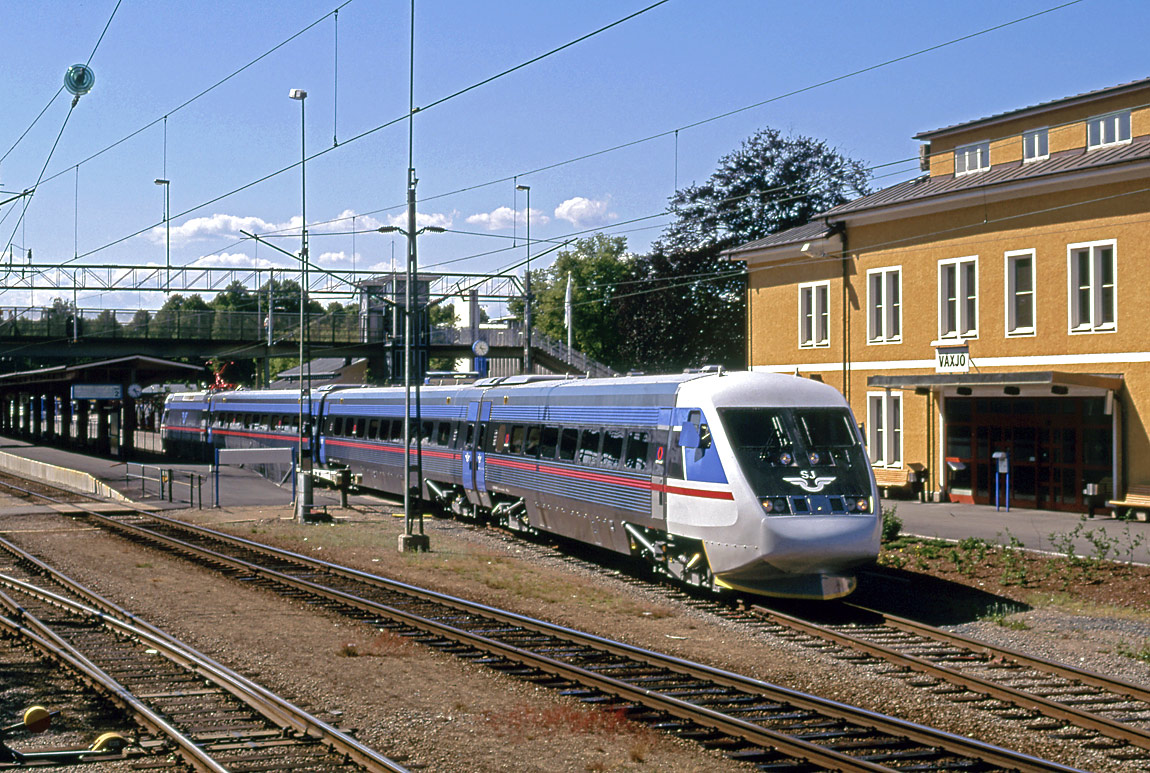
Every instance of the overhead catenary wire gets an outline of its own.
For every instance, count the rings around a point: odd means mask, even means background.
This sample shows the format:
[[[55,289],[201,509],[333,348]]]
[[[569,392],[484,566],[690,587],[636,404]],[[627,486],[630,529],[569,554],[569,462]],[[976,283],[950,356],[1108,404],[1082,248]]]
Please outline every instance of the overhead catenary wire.
[[[657,133],[543,166],[445,192],[421,198],[418,203],[424,203],[508,182],[515,181],[519,178],[548,171],[673,135],[676,142],[676,186],[677,190],[678,140],[679,132],[698,127],[806,92],[938,50],[1054,12],[1079,3],[1085,0],[1072,0],[1055,6],[906,54],[902,55],[813,84]],[[403,208],[405,203],[357,213],[357,216],[367,216]],[[913,162],[920,160],[915,156],[886,163],[882,166]],[[338,222],[347,218],[337,218],[316,223],[322,225]]]
[[[41,183],[51,159],[54,154],[68,122],[78,102],[78,96],[72,102],[54,142],[42,167],[35,184],[26,193],[16,226],[6,245],[0,253],[7,251],[11,248],[16,233],[24,221],[32,195]],[[117,1],[85,64],[90,64],[101,44],[114,18],[122,0]],[[62,86],[49,102],[50,106],[63,90]],[[41,116],[47,110],[47,106],[40,114]],[[26,136],[27,131],[20,137]],[[40,120],[38,115],[36,121]]]
[[[529,171],[503,177],[420,199],[422,203],[509,181],[518,177],[545,171],[619,150],[666,136],[679,130],[696,127],[800,93],[843,80],[918,56],[1048,14],[1079,3],[1084,0],[1072,0],[1038,12],[1021,17],[891,59],[812,85],[697,121],[673,129],[551,164]],[[638,14],[643,13],[661,4],[657,3],[614,23],[607,25],[572,42],[559,47],[500,73],[433,102],[416,110],[424,110],[443,103],[449,99],[461,95],[493,80],[516,71],[522,67],[565,49],[574,43],[607,30]],[[294,168],[300,161],[194,206],[174,216],[181,217],[225,198],[229,197]],[[343,147],[402,121],[406,116],[401,116],[362,132],[341,144],[337,147]],[[80,258],[96,253],[139,235],[154,226],[150,226],[85,252]],[[355,216],[366,216],[405,207],[405,203],[360,213]],[[333,146],[303,160],[309,161],[324,155],[335,147]],[[349,219],[342,217],[314,223],[318,225],[329,224]],[[347,0],[340,8],[345,7],[352,0]],[[104,152],[115,145],[107,147]]]
[[[555,48],[545,53],[534,57],[528,61],[507,69],[501,72],[432,102],[422,107],[414,107],[406,114],[392,119],[384,123],[364,131],[337,145],[324,149],[282,168],[225,193],[203,202],[175,215],[175,217],[181,217],[211,204],[240,192],[281,174],[291,170],[300,165],[325,155],[338,147],[344,147],[359,140],[398,123],[406,119],[410,119],[415,112],[420,112],[439,105],[479,87],[517,71],[523,67],[539,61],[562,51],[574,44],[586,40],[665,3],[670,0],[660,0],[660,1],[637,12],[630,14],[622,19],[604,26],[573,41]],[[88,251],[74,259],[82,258],[120,243],[143,233],[155,226],[150,226]],[[100,152],[104,152],[156,123],[162,119],[158,119],[111,146]],[[243,68],[224,80],[229,79],[255,62],[253,62]],[[319,22],[317,21],[292,38],[297,36]],[[177,108],[177,110],[189,104],[190,100]],[[340,8],[344,7],[353,0],[347,0]],[[280,43],[277,49],[291,40]],[[96,155],[79,162],[84,163]],[[68,263],[73,261],[64,261]]]

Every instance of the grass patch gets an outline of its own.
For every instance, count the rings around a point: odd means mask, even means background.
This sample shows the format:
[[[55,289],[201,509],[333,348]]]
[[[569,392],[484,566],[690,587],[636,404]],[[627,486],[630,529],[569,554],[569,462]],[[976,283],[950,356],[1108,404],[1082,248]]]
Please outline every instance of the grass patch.
[[[1009,604],[995,604],[979,617],[980,621],[993,623],[999,626],[1013,630],[1029,630],[1030,626],[1025,622],[1019,619],[1013,619],[1014,615],[1025,610],[1020,606]]]
[[[1124,641],[1120,641],[1115,648],[1115,653],[1120,655],[1146,663],[1150,663],[1150,639],[1144,639],[1140,645],[1131,645]]]

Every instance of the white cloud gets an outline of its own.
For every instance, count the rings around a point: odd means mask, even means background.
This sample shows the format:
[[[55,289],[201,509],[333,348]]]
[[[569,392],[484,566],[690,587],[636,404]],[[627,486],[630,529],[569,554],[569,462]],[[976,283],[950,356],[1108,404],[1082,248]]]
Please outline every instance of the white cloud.
[[[417,212],[416,217],[417,228],[421,228],[429,226],[444,228],[448,228],[452,226],[454,214],[440,213],[429,213]],[[408,218],[406,211],[387,217],[384,225],[393,226],[407,230]]]
[[[517,224],[525,224],[528,214],[526,210],[517,211],[505,206],[501,206],[489,213],[480,213],[466,217],[466,222],[473,225],[478,225],[492,231],[508,229],[512,228]],[[530,214],[532,222],[538,224],[550,223],[550,218],[539,210],[531,209]]]
[[[171,228],[171,238],[173,246],[181,246],[195,241],[221,237],[232,239],[242,238],[241,230],[259,234],[264,234],[281,231],[299,233],[301,218],[293,217],[286,223],[272,223],[254,216],[243,217],[219,213],[206,217],[192,218]],[[149,240],[156,244],[165,244],[166,232],[164,226],[160,225],[150,230],[146,235]]]
[[[194,267],[213,268],[277,268],[287,267],[286,262],[275,262],[262,258],[253,258],[243,253],[220,253],[201,257],[189,264]]]
[[[352,256],[342,251],[337,252],[324,252],[315,258],[315,262],[321,264],[350,264],[352,260]]]
[[[556,208],[554,213],[556,218],[567,221],[575,228],[586,228],[605,224],[610,221],[617,219],[617,214],[609,211],[609,201],[605,199],[601,200],[594,200],[583,197],[574,197],[563,202]]]

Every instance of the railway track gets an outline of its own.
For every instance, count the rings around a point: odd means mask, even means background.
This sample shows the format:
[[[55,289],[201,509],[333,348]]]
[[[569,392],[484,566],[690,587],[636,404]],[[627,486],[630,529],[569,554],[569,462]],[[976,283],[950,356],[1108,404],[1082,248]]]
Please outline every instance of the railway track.
[[[149,752],[149,760],[135,763],[139,769],[170,767],[163,757],[172,752],[195,770],[219,773],[237,770],[284,771],[305,770],[338,773],[382,772],[401,773],[405,768],[164,633],[76,583],[9,542],[0,539],[0,546],[11,560],[0,578],[0,629],[38,649],[45,656],[75,671],[79,677],[131,715],[145,734],[132,745],[134,749]]]
[[[319,561],[153,514],[113,518],[90,512],[88,520],[137,541],[180,553],[239,579],[315,604],[321,603],[338,612],[458,656],[626,715],[769,770],[802,771],[817,769],[872,771],[907,769],[930,771],[1067,771],[1071,768],[776,686],[753,679]]]
[[[833,647],[894,666],[898,675],[955,701],[997,701],[994,709],[999,716],[1024,722],[1028,729],[1067,733],[1071,727],[1085,731],[1084,741],[1118,759],[1150,762],[1150,688],[1104,675],[984,643],[920,623],[848,604],[855,617],[849,622],[824,626],[758,605],[741,612],[727,614],[776,635],[791,638],[804,646],[825,649]]]
[[[1048,732],[1074,739],[1117,760],[1150,764],[1150,688],[1081,668],[992,645],[928,625],[843,601],[837,603],[846,622],[821,624],[760,605],[737,606],[686,590],[674,589],[672,593],[691,606],[765,634],[781,638],[844,660],[890,665],[883,673],[956,702],[979,703],[1002,719],[1021,723],[1030,732]],[[608,568],[542,545],[534,545],[547,557],[591,571],[611,575],[626,583],[648,588],[658,583],[619,569]],[[522,539],[511,535],[506,540],[522,546]]]

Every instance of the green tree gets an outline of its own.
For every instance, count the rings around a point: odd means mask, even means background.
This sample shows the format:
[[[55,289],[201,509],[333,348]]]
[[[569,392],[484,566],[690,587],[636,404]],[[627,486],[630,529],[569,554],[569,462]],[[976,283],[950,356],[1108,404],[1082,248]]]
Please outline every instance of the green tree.
[[[212,339],[217,340],[251,340],[260,338],[261,325],[258,316],[260,301],[256,295],[250,292],[244,284],[238,280],[233,280],[227,287],[213,298],[209,305],[213,311]]]
[[[153,320],[153,328],[159,336],[173,338],[196,338],[207,339],[211,336],[213,311],[199,294],[194,294],[186,298],[178,293],[170,296],[156,313]]]
[[[627,294],[631,289],[629,282],[634,279],[634,257],[626,253],[626,237],[598,234],[576,240],[571,247],[559,252],[554,263],[546,269],[532,272],[533,314],[533,328],[559,341],[566,341],[565,306],[568,275],[572,283],[573,344],[577,350],[616,369],[627,369],[631,365],[622,359],[622,342],[628,334],[619,312],[627,306],[619,303],[619,296]],[[522,319],[522,301],[513,301],[510,305],[511,312]]]
[[[869,173],[861,163],[846,157],[820,140],[802,136],[786,136],[769,127],[752,135],[736,150],[720,159],[718,168],[705,183],[678,190],[669,202],[673,220],[648,254],[637,259],[635,269],[645,293],[626,304],[626,347],[621,359],[647,370],[670,371],[707,364],[721,364],[731,367],[745,367],[746,291],[739,265],[719,258],[722,250],[806,223],[817,214],[868,192]]]
[[[150,328],[151,316],[148,310],[144,309],[140,309],[134,315],[126,330],[126,334],[131,337],[141,338],[145,338],[149,337],[151,330]]]

